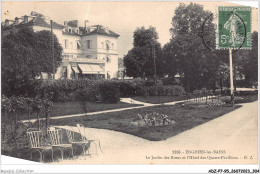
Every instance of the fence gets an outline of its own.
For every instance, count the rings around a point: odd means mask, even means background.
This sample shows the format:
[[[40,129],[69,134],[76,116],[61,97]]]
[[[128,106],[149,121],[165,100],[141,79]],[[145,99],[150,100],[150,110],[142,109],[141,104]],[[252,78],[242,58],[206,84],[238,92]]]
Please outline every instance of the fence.
[[[220,96],[221,98],[221,94],[218,92],[213,92],[212,90],[208,90],[206,91],[194,91],[193,93],[189,93],[187,94],[187,98],[186,102],[190,103],[201,104],[217,104],[221,103]]]

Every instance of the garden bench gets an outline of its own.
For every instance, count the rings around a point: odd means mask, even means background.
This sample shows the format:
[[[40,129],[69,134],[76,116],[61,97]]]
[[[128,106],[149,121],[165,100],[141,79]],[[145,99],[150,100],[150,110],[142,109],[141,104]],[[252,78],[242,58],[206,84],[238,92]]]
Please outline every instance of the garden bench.
[[[27,135],[29,139],[29,145],[31,153],[31,160],[33,157],[33,152],[35,151],[39,152],[40,156],[40,162],[44,161],[43,160],[43,153],[47,151],[51,151],[52,162],[53,160],[53,150],[51,145],[44,145],[43,138],[43,132],[38,130],[39,129],[28,129],[27,131]]]
[[[72,144],[64,144],[62,141],[62,130],[60,129],[50,128],[47,132],[49,137],[51,141],[51,143],[53,150],[57,150],[56,149],[60,150],[61,154],[61,157],[63,161],[63,156],[65,148],[66,149],[71,149],[71,154],[73,159],[74,158],[73,153],[73,151]]]
[[[99,146],[99,148],[102,153],[103,153],[102,148],[101,150],[100,140],[98,139],[93,140],[87,139],[86,132],[85,133],[85,128],[84,126],[80,124],[76,124],[76,125],[79,130],[79,132],[83,141],[89,141],[90,143],[90,145],[94,143],[95,147],[95,151],[96,153],[94,154],[98,155],[97,150],[97,143]]]
[[[71,130],[66,129],[65,128],[66,132],[69,142],[70,143],[73,145],[77,146],[76,147],[75,150],[78,146],[82,147],[83,153],[84,157],[85,155],[85,151],[86,151],[85,147],[88,145],[90,145],[90,141],[82,139],[80,140],[76,140],[75,137],[75,132]],[[89,153],[89,147],[88,149],[88,155]]]

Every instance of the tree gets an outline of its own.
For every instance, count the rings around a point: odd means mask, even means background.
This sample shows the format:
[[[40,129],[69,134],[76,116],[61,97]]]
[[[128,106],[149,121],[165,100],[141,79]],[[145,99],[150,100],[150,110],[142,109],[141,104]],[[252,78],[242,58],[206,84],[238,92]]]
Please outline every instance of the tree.
[[[7,96],[16,95],[22,95],[29,94],[30,88],[27,86],[30,86],[30,80],[32,80],[39,76],[43,72],[52,73],[52,68],[51,43],[51,33],[48,31],[41,31],[36,33],[29,29],[22,29],[16,33],[11,34],[3,37],[2,40],[2,65],[1,69],[2,85],[2,90],[3,94]],[[54,36],[54,57],[55,69],[59,66],[62,60],[61,53],[62,55],[62,48],[58,42],[56,36]]]
[[[150,77],[154,76],[155,71],[154,68],[154,60],[153,53],[154,53],[156,64],[157,73],[157,74],[161,74],[160,70],[161,56],[161,46],[159,42],[157,41],[158,37],[158,34],[153,26],[146,29],[143,27],[136,29],[133,36],[134,38],[133,49],[130,50],[127,55],[124,56],[124,65],[126,68],[126,74],[127,76],[136,77]]]
[[[205,44],[205,43],[211,47],[215,47],[215,33],[214,35],[215,27],[213,23],[212,24],[213,19],[210,12],[203,9],[203,6],[193,3],[186,5],[182,3],[176,8],[175,13],[172,19],[172,28],[170,29],[171,37],[170,43],[166,44],[163,50],[164,56],[163,56],[165,67],[167,67],[168,74],[173,76],[176,73],[184,74],[183,83],[186,91],[190,92],[195,89],[199,89],[203,87],[207,87],[210,88],[215,85],[215,80],[216,78],[215,73],[219,63],[219,57],[208,49]],[[175,68],[177,70],[171,70],[171,67]],[[203,42],[202,33],[205,37]],[[202,29],[204,23],[204,32]]]
[[[254,83],[258,81],[258,38],[258,32],[253,32],[252,37],[252,49],[250,50],[241,50],[237,51],[234,55],[234,65],[238,75],[243,76],[244,74],[245,78],[245,83],[244,85],[249,87],[253,85]]]

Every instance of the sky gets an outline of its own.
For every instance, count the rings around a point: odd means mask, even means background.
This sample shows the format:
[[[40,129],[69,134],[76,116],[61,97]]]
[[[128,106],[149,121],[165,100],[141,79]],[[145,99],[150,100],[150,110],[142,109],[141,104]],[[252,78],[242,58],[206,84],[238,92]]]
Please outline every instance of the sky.
[[[85,20],[89,20],[89,25],[94,25],[99,24],[108,27],[113,31],[119,34],[118,43],[119,47],[118,49],[119,57],[123,57],[132,47],[134,30],[138,27],[144,26],[147,28],[150,26],[155,26],[159,36],[159,41],[162,46],[168,42],[171,36],[169,30],[171,27],[171,20],[174,15],[175,8],[178,7],[180,2],[176,1],[166,2],[168,1],[120,1],[105,1],[107,2],[97,1],[93,2],[79,1],[69,2],[71,1],[56,2],[47,1],[43,2],[39,1],[16,1],[10,2],[6,1],[2,1],[1,8],[1,21],[8,19],[14,20],[15,17],[19,17],[25,15],[29,15],[31,11],[35,11],[49,17],[56,22],[62,24],[66,21],[73,20],[78,20],[79,24],[83,26]],[[217,6],[224,6],[237,5],[226,2],[219,2],[215,1],[205,2],[193,1],[196,3],[203,5],[204,9],[216,13],[217,9]],[[252,13],[252,31],[258,31],[258,16],[256,8],[253,8]],[[183,2],[188,4],[191,2]]]

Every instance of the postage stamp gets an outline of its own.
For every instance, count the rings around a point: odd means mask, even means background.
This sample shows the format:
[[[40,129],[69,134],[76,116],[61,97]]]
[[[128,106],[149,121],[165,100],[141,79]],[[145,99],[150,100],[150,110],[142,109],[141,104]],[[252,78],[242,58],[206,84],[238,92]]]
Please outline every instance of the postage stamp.
[[[219,6],[218,9],[218,28],[217,45],[216,43],[217,49],[233,48],[234,49],[251,49],[251,8],[249,7],[229,7]]]

